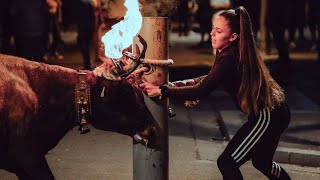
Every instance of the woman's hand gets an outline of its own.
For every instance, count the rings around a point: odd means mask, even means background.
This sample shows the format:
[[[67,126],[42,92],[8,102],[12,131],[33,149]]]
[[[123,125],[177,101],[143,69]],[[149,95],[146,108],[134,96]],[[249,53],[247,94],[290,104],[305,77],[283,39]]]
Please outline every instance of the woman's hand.
[[[143,89],[145,94],[150,97],[162,96],[160,95],[162,95],[159,86],[156,86],[151,83],[147,82],[144,82],[140,84],[139,87]]]

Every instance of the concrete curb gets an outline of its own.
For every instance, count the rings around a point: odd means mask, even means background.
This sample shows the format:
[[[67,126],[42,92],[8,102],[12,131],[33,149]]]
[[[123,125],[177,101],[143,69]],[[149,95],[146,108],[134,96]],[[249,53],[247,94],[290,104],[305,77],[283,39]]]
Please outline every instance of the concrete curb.
[[[274,160],[277,162],[290,164],[294,164],[304,166],[316,167],[320,167],[320,151],[312,150],[306,150],[294,148],[278,147],[274,156]]]

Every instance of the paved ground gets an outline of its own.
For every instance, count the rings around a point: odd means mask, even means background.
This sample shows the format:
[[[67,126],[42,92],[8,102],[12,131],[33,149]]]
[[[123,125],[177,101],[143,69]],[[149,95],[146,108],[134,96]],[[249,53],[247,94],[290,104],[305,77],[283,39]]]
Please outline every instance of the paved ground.
[[[169,121],[169,178],[175,180],[222,179],[215,161],[228,142],[224,140],[224,135],[231,136],[243,122],[243,116],[237,111],[225,91],[217,90],[208,98],[202,101],[198,107],[190,109],[184,108],[180,102],[172,101],[171,106],[177,115]],[[54,149],[48,153],[47,158],[55,176],[59,180],[102,180],[126,180],[132,179],[133,168],[132,163],[132,138],[117,133],[94,130],[86,135],[80,135],[76,129],[70,131]],[[293,123],[285,135],[280,145],[284,152],[275,158],[300,157],[292,153],[295,149],[302,159],[312,158],[305,163],[317,162],[320,159],[318,155],[319,149],[319,103],[316,93],[319,82],[319,71],[314,71],[317,66],[315,53],[297,53],[293,56],[298,58],[294,61],[293,76],[278,77],[285,88],[290,104],[293,108]],[[171,68],[170,75],[172,80],[205,73],[212,62],[212,51],[208,48],[198,48],[194,45],[201,39],[196,33],[189,37],[179,37],[172,33],[170,45],[170,57],[175,60],[175,65]],[[294,180],[320,180],[320,166],[312,167],[296,165],[304,161],[300,160],[287,158],[282,161],[289,164],[282,164]],[[81,68],[81,56],[70,45],[65,48],[65,60],[50,62],[73,68]],[[245,179],[264,180],[267,179],[253,168],[249,161],[241,169]],[[13,175],[0,169],[0,180],[13,180],[18,179]],[[221,134],[221,118],[224,125],[226,134]],[[273,54],[264,58],[273,59],[277,56]],[[190,65],[197,65],[197,67],[190,69]],[[73,39],[74,35],[70,34],[69,39]],[[296,61],[300,58],[305,61]],[[270,66],[274,66],[271,61]]]

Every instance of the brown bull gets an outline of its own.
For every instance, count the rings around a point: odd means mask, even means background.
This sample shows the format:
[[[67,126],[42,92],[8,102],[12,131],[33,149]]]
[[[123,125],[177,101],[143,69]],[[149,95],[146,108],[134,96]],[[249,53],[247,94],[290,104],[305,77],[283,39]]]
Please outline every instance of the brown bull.
[[[7,170],[16,174],[19,179],[36,180],[50,180],[54,178],[45,158],[45,154],[57,145],[57,144],[68,131],[78,124],[76,119],[77,114],[75,110],[75,94],[74,89],[79,77],[78,72],[75,70],[58,66],[28,61],[24,59],[0,54],[0,154],[0,168]],[[146,125],[152,124],[153,120],[143,101],[142,93],[131,83],[125,80],[116,82],[112,82],[96,75],[100,72],[96,72],[104,66],[102,66],[93,71],[87,71],[86,80],[91,85],[92,117],[92,122],[105,130],[110,130],[133,136],[138,131],[145,129]],[[102,90],[105,96],[101,97]]]

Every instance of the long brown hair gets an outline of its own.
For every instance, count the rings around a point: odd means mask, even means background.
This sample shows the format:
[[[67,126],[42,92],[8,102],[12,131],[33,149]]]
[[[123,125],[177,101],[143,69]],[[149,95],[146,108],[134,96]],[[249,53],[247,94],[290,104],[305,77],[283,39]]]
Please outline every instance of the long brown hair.
[[[239,67],[242,74],[240,87],[238,91],[238,96],[239,104],[243,112],[250,114],[253,110],[256,114],[260,108],[264,108],[273,109],[280,105],[284,101],[285,97],[282,89],[275,81],[271,76],[268,70],[263,61],[259,55],[256,47],[255,40],[253,34],[251,21],[250,17],[248,13],[244,7],[241,6],[234,10],[228,10],[223,12],[218,16],[223,16],[229,22],[229,26],[233,33],[238,33],[238,40],[234,43],[238,43],[239,51]]]

